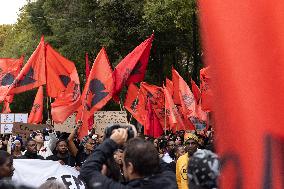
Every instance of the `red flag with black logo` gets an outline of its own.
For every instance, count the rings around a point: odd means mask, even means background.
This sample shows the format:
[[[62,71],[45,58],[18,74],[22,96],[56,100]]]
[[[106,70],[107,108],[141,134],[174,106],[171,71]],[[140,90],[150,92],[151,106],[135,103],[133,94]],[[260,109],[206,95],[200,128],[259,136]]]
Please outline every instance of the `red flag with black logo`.
[[[145,120],[144,131],[144,135],[146,135],[151,136],[155,138],[159,138],[163,133],[163,129],[154,111],[153,110],[150,100],[147,100],[147,105],[146,109],[147,109],[146,115],[147,115]]]
[[[153,85],[151,85],[145,82],[141,82],[140,89],[140,93],[142,93],[146,99],[150,100],[151,104],[156,115],[159,120],[160,124],[166,129],[169,129],[168,125],[165,125],[165,98],[163,88]]]
[[[200,99],[201,93],[199,88],[193,79],[191,79],[191,86],[193,94],[195,98],[196,103],[198,104]]]
[[[52,119],[57,123],[61,123],[65,121],[68,117],[78,109],[81,103],[80,100],[81,95],[80,94],[80,84],[78,75],[77,70],[74,63],[69,60],[65,58],[57,52],[48,44],[46,46],[46,54],[47,82],[46,87],[48,96],[55,97],[55,101],[51,105],[51,109]]]
[[[41,40],[35,51],[33,53],[27,62],[23,67],[18,75],[9,89],[8,94],[12,94],[19,93],[36,88],[46,83],[45,54],[45,48],[44,37],[41,37]]]
[[[178,96],[180,100],[182,113],[185,120],[186,125],[186,129],[190,129],[190,130],[194,129],[194,127],[191,121],[189,121],[191,116],[193,116],[195,112],[195,108],[196,104],[194,98],[194,96],[186,82],[184,80],[175,69],[172,69],[172,74],[174,86],[179,86],[174,88],[175,93],[177,91],[179,96]]]
[[[211,109],[212,100],[213,96],[211,87],[210,86],[210,82],[211,80],[210,75],[210,71],[209,67],[207,67],[200,70],[200,80],[201,98],[201,104],[202,110],[206,111],[210,111]]]
[[[6,105],[10,105],[8,104],[11,103],[13,99],[13,95],[5,96],[8,91],[8,89],[12,84],[19,73],[24,60],[24,56],[22,56],[22,57],[18,59],[8,58],[0,58],[0,101],[3,101],[4,98],[6,102],[7,101]]]
[[[40,86],[37,93],[33,104],[32,109],[29,115],[28,119],[28,123],[35,123],[33,124],[41,123],[43,118],[43,88],[44,87]]]
[[[148,63],[150,52],[151,47],[154,36],[154,34],[152,34],[150,38],[147,39],[138,46],[121,61],[116,67],[113,73],[113,76],[115,80],[114,95],[114,99],[118,101],[118,95],[122,89],[125,85],[129,85],[131,82],[136,83],[142,81],[144,78],[146,70]]]
[[[176,105],[175,105],[173,100],[166,87],[164,87],[165,103],[165,109],[168,120],[170,127],[174,132],[178,130],[185,130],[186,128],[185,124],[183,122],[182,118],[177,109]]]
[[[218,154],[222,161],[220,183],[220,189],[284,189],[283,179],[284,167],[284,131],[283,127],[284,121],[283,117],[284,107],[284,72],[284,24],[283,20],[284,14],[284,0],[269,1],[265,0],[241,0],[237,1],[233,0],[220,1],[210,0],[199,0],[200,12],[201,34],[204,50],[205,63],[210,67],[210,77],[212,81],[208,83],[212,89],[214,97],[212,109],[214,113],[215,127],[215,142]]]
[[[171,96],[173,96],[173,83],[170,79],[166,78],[166,86]]]
[[[100,109],[112,98],[112,94],[114,85],[114,83],[112,75],[112,71],[108,57],[104,48],[102,48],[98,54],[94,62],[85,86],[82,95],[82,103],[84,107],[84,110],[89,111],[91,115],[92,114],[96,111]]]
[[[131,83],[128,88],[128,89],[125,101],[124,106],[132,115],[140,124],[145,125],[145,118],[146,114],[145,107],[145,103],[144,98],[142,92],[140,94],[140,91],[138,87],[135,84]]]

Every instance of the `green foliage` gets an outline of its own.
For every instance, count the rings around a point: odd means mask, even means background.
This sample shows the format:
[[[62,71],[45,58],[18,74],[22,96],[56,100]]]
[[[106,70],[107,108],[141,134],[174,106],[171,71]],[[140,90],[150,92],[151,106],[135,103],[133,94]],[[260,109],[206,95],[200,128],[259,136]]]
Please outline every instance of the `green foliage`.
[[[166,76],[171,78],[171,67],[174,66],[188,82],[191,77],[198,81],[198,71],[202,66],[201,57],[201,52],[198,28],[196,2],[193,0],[102,0],[98,1],[88,0],[39,0],[35,1],[31,1],[23,7],[19,16],[17,23],[11,26],[0,26],[0,57],[19,57],[24,53],[27,60],[38,43],[41,35],[45,35],[45,40],[49,43],[63,55],[69,59],[75,62],[83,88],[85,77],[85,53],[88,52],[91,60],[92,62],[103,45],[106,49],[111,63],[114,68],[119,62],[126,55],[155,31],[155,36],[145,80],[151,83],[161,85]],[[36,91],[31,91],[17,95],[11,109],[15,112],[29,112],[33,102],[33,97]],[[111,102],[104,109],[118,109],[120,107]],[[124,89],[123,94],[127,91]]]

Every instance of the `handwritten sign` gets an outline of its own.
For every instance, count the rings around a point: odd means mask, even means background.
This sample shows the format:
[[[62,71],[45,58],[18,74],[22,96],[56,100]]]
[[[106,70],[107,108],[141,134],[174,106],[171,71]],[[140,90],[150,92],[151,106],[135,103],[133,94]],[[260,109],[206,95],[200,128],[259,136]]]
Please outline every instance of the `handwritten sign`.
[[[28,118],[28,114],[23,114],[19,113],[13,114],[14,113],[11,113],[7,114],[0,114],[0,125],[1,127],[0,132],[3,133],[8,134],[12,133],[13,123],[16,122],[20,122],[27,123]]]
[[[21,136],[24,139],[22,140],[27,140],[33,132],[34,131],[39,130],[43,130],[44,128],[48,128],[52,127],[50,125],[40,124],[35,124],[19,123],[14,123],[13,125],[12,134],[16,136],[17,135]]]
[[[14,122],[18,122],[27,123],[28,118],[28,114],[23,114],[15,113],[15,117]]]
[[[108,125],[115,124],[124,124],[128,123],[127,119],[127,115],[126,111],[96,111],[94,115],[94,123],[96,127],[95,132],[97,134],[101,135],[103,134],[105,129]]]
[[[63,132],[70,133],[75,129],[76,125],[76,113],[74,113],[68,117],[64,122],[65,123],[59,124],[55,123],[54,126],[54,130],[57,131]]]

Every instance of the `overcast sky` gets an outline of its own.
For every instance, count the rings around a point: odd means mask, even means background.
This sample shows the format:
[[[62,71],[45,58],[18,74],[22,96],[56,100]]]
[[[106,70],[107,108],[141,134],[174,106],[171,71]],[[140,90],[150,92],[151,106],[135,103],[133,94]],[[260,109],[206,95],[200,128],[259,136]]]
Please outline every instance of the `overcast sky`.
[[[0,24],[12,24],[16,23],[19,11],[19,10],[22,6],[26,4],[26,0],[0,0]]]

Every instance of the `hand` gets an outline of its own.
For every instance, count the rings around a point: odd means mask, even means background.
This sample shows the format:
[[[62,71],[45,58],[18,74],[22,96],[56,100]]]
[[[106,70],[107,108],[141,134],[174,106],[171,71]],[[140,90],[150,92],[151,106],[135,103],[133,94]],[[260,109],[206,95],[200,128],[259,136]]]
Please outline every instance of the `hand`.
[[[83,124],[84,123],[80,120],[79,119],[76,125],[76,128],[80,128]]]
[[[104,164],[103,164],[101,172],[101,174],[107,176],[107,166]]]
[[[58,160],[58,161],[61,165],[65,165],[65,164],[62,160]]]
[[[110,139],[111,139],[119,145],[123,145],[126,141],[128,137],[127,133],[127,129],[121,128],[117,129],[115,129],[110,137]]]

